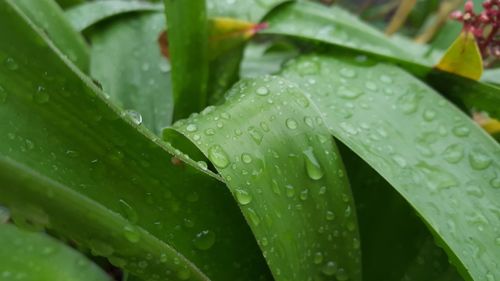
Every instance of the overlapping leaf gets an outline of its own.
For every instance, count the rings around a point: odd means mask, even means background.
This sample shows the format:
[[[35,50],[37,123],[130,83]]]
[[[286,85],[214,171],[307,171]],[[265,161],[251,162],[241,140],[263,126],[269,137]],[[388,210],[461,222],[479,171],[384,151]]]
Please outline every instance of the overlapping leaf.
[[[500,146],[467,117],[425,85],[397,67],[375,63],[365,58],[336,59],[325,56],[310,56],[300,58],[290,64],[283,73],[284,77],[296,82],[309,93],[323,114],[323,119],[333,135],[343,142],[382,175],[415,209],[429,226],[465,279],[479,280],[498,277],[496,261],[500,258],[496,249],[499,220],[498,204],[500,181],[499,166]]]
[[[110,280],[109,276],[100,269],[97,265],[93,264],[84,256],[78,252],[42,233],[32,233],[18,229],[12,225],[6,224],[0,224],[0,241],[2,241],[2,247],[0,247],[0,270],[2,280],[23,280],[52,281],[75,280],[106,281]]]
[[[201,280],[249,280],[268,279],[269,273],[253,238],[230,195],[219,181],[175,159],[184,157],[180,154],[171,162],[173,149],[161,143],[142,127],[138,127],[135,119],[124,116],[108,102],[96,86],[59,53],[42,33],[36,31],[9,1],[1,1],[0,6],[0,34],[9,38],[9,42],[0,42],[0,98],[1,131],[4,138],[0,146],[0,202],[11,209],[16,221],[52,229],[92,250],[94,254],[107,257],[114,264],[146,279]]]
[[[199,115],[177,123],[174,127],[190,139],[211,161],[226,181],[256,237],[276,280],[331,280],[334,276],[338,280],[361,280],[360,247],[355,210],[345,172],[338,152],[329,134],[318,117],[316,108],[296,86],[286,80],[270,77],[240,82],[228,93],[226,101],[222,106],[208,108]],[[164,133],[168,140],[172,133],[170,128]]]

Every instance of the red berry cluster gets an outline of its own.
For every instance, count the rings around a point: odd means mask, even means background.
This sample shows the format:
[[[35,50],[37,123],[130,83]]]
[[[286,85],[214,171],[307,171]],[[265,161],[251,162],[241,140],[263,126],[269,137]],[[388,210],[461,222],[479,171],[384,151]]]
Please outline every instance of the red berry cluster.
[[[477,14],[474,11],[474,5],[471,0],[467,0],[464,6],[464,12],[456,11],[451,14],[451,18],[459,21],[463,23],[465,31],[472,33],[475,37],[484,59],[496,60],[500,59],[500,0],[485,0],[482,5],[484,9],[481,13]]]

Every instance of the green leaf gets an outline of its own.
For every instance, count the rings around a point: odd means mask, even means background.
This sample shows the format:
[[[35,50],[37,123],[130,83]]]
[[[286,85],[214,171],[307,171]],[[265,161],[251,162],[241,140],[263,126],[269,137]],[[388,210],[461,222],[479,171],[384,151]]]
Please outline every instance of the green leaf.
[[[226,17],[236,18],[253,22],[258,22],[270,11],[282,3],[289,2],[291,0],[207,0],[207,8],[211,17],[223,16]]]
[[[187,117],[190,113],[199,111],[205,107],[207,102],[207,88],[209,71],[208,54],[208,22],[206,13],[205,0],[178,1],[176,0],[164,0],[165,6],[165,11],[169,28],[168,33],[170,60],[172,67],[172,82],[174,102],[174,120]]]
[[[436,71],[430,73],[426,76],[426,80],[438,90],[457,104],[461,106],[462,105],[471,110],[475,110],[484,111],[494,118],[500,119],[500,107],[498,106],[500,103],[500,89],[498,86],[487,84],[450,74],[445,72]]]
[[[208,157],[225,180],[254,233],[276,280],[303,280],[335,277],[339,280],[361,280],[360,245],[353,201],[339,153],[326,128],[318,121],[316,109],[299,89],[288,81],[273,76],[238,83],[226,96],[226,102],[218,107],[210,107],[199,115],[175,123],[174,128],[187,137]],[[170,139],[173,133],[171,128],[164,132],[165,139]]]
[[[402,47],[392,42],[379,31],[361,21],[356,17],[341,8],[334,6],[328,8],[321,5],[307,2],[294,2],[280,6],[265,18],[269,23],[269,27],[261,32],[265,34],[272,34],[287,35],[307,39],[317,40],[331,44],[338,45],[366,52],[399,59],[411,62],[416,59]]]
[[[294,46],[285,42],[286,43],[264,43],[260,44],[256,43],[251,43],[247,45],[244,52],[244,57],[240,69],[240,75],[245,78],[254,78],[261,75],[277,73],[281,68],[282,64],[287,60],[297,55],[298,51]]]
[[[52,0],[18,0],[11,3],[20,10],[37,26],[42,30],[47,33],[49,37],[55,45],[64,54],[84,72],[88,72],[89,62],[89,50],[82,36],[74,30],[65,17],[64,13],[60,7]]]
[[[161,129],[171,124],[173,106],[170,75],[170,63],[161,55],[157,40],[165,25],[164,15],[160,13],[139,13],[125,16],[102,23],[91,34],[92,47],[91,52],[92,59],[90,74],[101,83],[104,90],[109,96],[113,103],[130,112],[140,118],[145,126],[156,134],[160,133]]]
[[[0,1],[0,34],[10,39],[0,43],[0,81],[2,97],[0,107],[0,131],[4,138],[0,144],[0,203],[11,210],[15,221],[36,228],[46,227],[92,250],[95,255],[104,256],[116,265],[144,279],[157,280],[180,280],[189,277],[194,280],[268,280],[269,272],[248,227],[227,190],[210,172],[191,168],[195,163],[158,140],[153,134],[110,104],[96,86],[50,44],[44,34],[38,31],[13,7],[10,1]]]
[[[278,35],[287,35],[329,44],[346,48],[359,52],[375,54],[380,59],[384,59],[399,64],[415,75],[424,79],[434,87],[439,89],[446,96],[455,97],[458,102],[467,105],[468,109],[486,108],[492,117],[500,118],[498,114],[498,103],[500,99],[500,89],[495,87],[473,81],[460,76],[452,75],[435,70],[431,66],[435,64],[435,57],[441,53],[431,53],[423,57],[424,51],[421,47],[416,46],[408,41],[400,38],[395,38],[391,41],[384,37],[381,33],[339,8],[333,7],[329,9],[317,4],[298,2],[280,6],[267,17],[270,27],[261,32]],[[333,53],[348,52],[348,50],[339,48],[327,51]],[[494,99],[497,103],[491,103]]]
[[[41,281],[72,280],[76,281],[80,280],[103,281],[110,280],[109,276],[98,267],[78,252],[42,233],[32,233],[18,229],[12,225],[8,224],[0,224],[0,241],[4,242],[0,248],[0,269],[2,280],[34,280]]]
[[[113,0],[108,0],[106,1],[87,2],[69,9],[65,13],[67,18],[75,30],[82,31],[99,22],[121,14],[134,12],[155,11],[161,11],[163,6],[144,2]]]
[[[425,85],[397,67],[358,58],[335,59],[327,56],[312,55],[299,58],[289,64],[283,73],[284,77],[298,83],[312,98],[323,114],[323,119],[332,134],[367,162],[389,182],[416,210],[432,231],[464,278],[468,280],[494,279],[499,277],[495,262],[500,259],[500,252],[496,251],[500,216],[498,203],[500,182],[499,165],[500,148],[498,144],[462,113]]]
[[[363,273],[365,281],[435,280],[439,276],[453,272],[453,266],[449,264],[446,254],[434,242],[431,234],[412,208],[391,185],[372,168],[358,156],[343,145],[339,144],[340,150],[344,161],[355,199],[361,238]],[[458,276],[457,280],[461,280]]]

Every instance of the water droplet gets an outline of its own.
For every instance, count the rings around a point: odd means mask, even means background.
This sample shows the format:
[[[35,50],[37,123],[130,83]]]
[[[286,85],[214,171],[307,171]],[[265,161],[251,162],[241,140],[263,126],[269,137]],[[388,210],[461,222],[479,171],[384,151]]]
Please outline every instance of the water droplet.
[[[9,57],[5,59],[4,64],[5,65],[7,69],[12,70],[17,70],[19,67],[17,63],[14,59]]]
[[[406,114],[410,114],[415,112],[419,109],[418,108],[421,97],[422,96],[418,95],[414,92],[409,92],[405,94],[404,94],[398,98],[397,103],[398,107],[400,108],[402,112]]]
[[[323,262],[323,254],[320,252],[316,252],[314,255],[313,261],[315,264],[319,264]]]
[[[309,117],[305,116],[307,117],[304,117],[304,122],[308,127],[313,128],[314,128],[314,123],[313,118]]]
[[[200,250],[207,250],[211,248],[215,243],[216,238],[216,234],[209,230],[203,230],[197,234],[193,240],[193,242],[196,248]]]
[[[138,217],[137,213],[134,208],[133,208],[124,200],[120,199],[119,202],[120,207],[122,211],[125,216],[130,222],[135,224],[136,223],[138,222]]]
[[[469,135],[470,133],[470,129],[467,127],[463,125],[456,125],[452,130],[453,134],[458,137],[465,137]]]
[[[256,92],[258,94],[256,95],[265,96],[269,94],[269,90],[265,87],[264,86],[257,88]]]
[[[443,153],[443,157],[446,161],[450,163],[455,164],[459,162],[463,159],[464,155],[464,149],[462,145],[458,144],[452,144],[445,149]]]
[[[262,133],[256,127],[252,126],[251,126],[248,128],[248,132],[255,143],[260,144],[261,144],[263,137]]]
[[[407,166],[407,162],[401,155],[395,154],[392,157],[392,158],[396,164],[402,168],[405,168]]]
[[[326,214],[326,219],[330,221],[335,219],[335,215],[334,212],[330,211],[327,211]]]
[[[253,225],[258,226],[260,223],[260,219],[257,214],[253,209],[249,208],[248,207],[247,212],[248,216],[250,220]]]
[[[378,90],[378,87],[376,83],[368,81],[368,82],[365,83],[365,88],[369,90],[374,91]]]
[[[238,202],[242,205],[246,205],[250,203],[252,200],[252,196],[247,191],[240,189],[236,189],[235,192],[236,198]]]
[[[43,86],[39,86],[37,89],[36,93],[35,91],[34,99],[37,103],[42,104],[46,103],[49,101],[50,97],[46,90]]]
[[[290,118],[289,117],[286,121],[286,127],[293,130],[297,128],[298,124],[297,123],[294,119]]]
[[[130,118],[135,125],[139,125],[142,124],[142,115],[138,112],[134,110],[129,109],[124,111],[124,116],[128,116],[128,118]]]
[[[347,273],[344,268],[339,268],[337,272],[336,277],[338,281],[345,281],[349,279],[349,277]]]
[[[345,68],[341,68],[339,72],[341,76],[348,78],[352,78],[356,77],[356,71],[353,69],[347,68],[343,67]]]
[[[431,109],[426,109],[428,110],[425,110],[423,114],[423,119],[428,122],[429,122],[434,120],[436,116],[436,112],[435,111]]]
[[[306,171],[309,177],[313,180],[318,180],[322,178],[324,174],[323,170],[314,153],[312,147],[309,147],[309,148],[303,151],[305,161]]]
[[[229,161],[228,157],[226,153],[220,145],[212,145],[208,150],[208,158],[212,161],[214,165],[221,169],[225,168],[229,165]]]
[[[207,170],[208,168],[208,164],[204,161],[197,161],[197,166],[203,170]]]
[[[429,188],[434,191],[436,190],[445,189],[456,186],[459,184],[454,175],[447,171],[436,166],[432,166],[424,162],[421,162],[416,165],[416,168],[425,176]]]
[[[500,176],[496,176],[490,180],[490,183],[492,187],[496,189],[500,189]]]
[[[361,90],[353,88],[341,87],[338,90],[338,95],[343,98],[348,99],[355,99],[364,93]]]
[[[126,225],[124,228],[124,234],[127,240],[133,243],[137,243],[140,239],[140,234],[136,227],[135,227],[131,225]]]
[[[389,84],[393,82],[392,78],[389,76],[385,75],[381,75],[379,79],[381,80],[379,81],[385,82],[383,83]]]
[[[469,162],[472,168],[476,170],[483,170],[487,168],[491,165],[492,161],[492,159],[486,154],[481,151],[477,150],[473,150],[469,155]]]
[[[300,61],[297,66],[297,69],[300,75],[304,76],[305,75],[312,75],[317,74],[320,70],[320,65],[317,63],[319,62],[308,60],[302,60],[304,61]]]
[[[196,124],[188,124],[186,127],[186,131],[190,132],[194,132],[198,130],[196,129],[198,129]]]
[[[329,261],[323,266],[322,271],[322,273],[327,276],[333,276],[337,271],[337,264],[333,261]]]
[[[289,184],[285,186],[286,190],[286,193],[287,197],[291,198],[292,197],[295,195],[295,189],[293,185],[289,185]]]
[[[252,162],[252,157],[251,155],[247,153],[243,153],[241,156],[241,158],[242,162],[248,164]]]
[[[300,199],[304,201],[307,200],[308,196],[308,191],[309,190],[305,189],[304,190],[300,192]]]

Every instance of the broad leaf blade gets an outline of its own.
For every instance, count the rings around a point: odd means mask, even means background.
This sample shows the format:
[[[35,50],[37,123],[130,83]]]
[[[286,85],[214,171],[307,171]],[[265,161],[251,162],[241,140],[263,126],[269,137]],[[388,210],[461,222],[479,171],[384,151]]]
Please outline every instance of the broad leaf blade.
[[[344,161],[356,204],[361,238],[362,260],[364,281],[377,281],[384,280],[388,281],[415,280],[434,280],[444,274],[452,273],[455,269],[449,263],[446,255],[442,249],[435,245],[431,234],[409,204],[387,181],[357,155],[340,143],[339,147]],[[456,280],[461,280],[459,276]]]
[[[65,280],[84,281],[88,280],[93,281],[107,281],[112,280],[98,267],[81,254],[65,245],[42,233],[32,233],[19,229],[12,225],[8,224],[0,224],[0,241],[2,241],[2,247],[0,247],[0,272],[2,272],[2,280],[27,280],[48,281]]]
[[[99,22],[121,14],[133,12],[156,11],[161,11],[163,6],[144,2],[113,0],[109,0],[107,1],[102,1],[88,2],[74,7],[66,11],[65,10],[66,17],[75,29],[79,31],[82,31]]]
[[[325,122],[333,134],[367,162],[394,186],[396,190],[413,206],[429,226],[465,279],[479,280],[499,277],[495,262],[500,259],[496,242],[500,217],[498,204],[500,179],[499,166],[500,146],[467,117],[426,86],[397,67],[349,58],[345,59],[336,59],[326,56],[311,56],[300,58],[290,64],[283,73],[284,77],[300,84],[302,88],[311,93],[313,99],[323,113]]]
[[[18,0],[11,2],[19,9],[36,25],[47,33],[50,38],[59,49],[74,63],[84,72],[88,72],[89,60],[89,50],[82,36],[75,31],[65,17],[64,13],[58,5],[52,0]]]
[[[274,77],[266,77],[239,83],[228,93],[226,103],[208,110],[197,116],[177,123],[174,127],[191,140],[209,158],[226,181],[256,237],[276,280],[297,280],[320,279],[361,280],[360,246],[354,206],[342,163],[335,145],[327,131],[318,121],[316,109],[299,89],[288,81]],[[172,133],[170,129],[163,134],[168,139]]]
[[[382,36],[382,34],[353,16],[338,8],[333,8],[329,10],[319,4],[297,2],[280,6],[267,17],[270,23],[270,27],[262,32],[279,35],[286,35],[349,49],[359,52],[368,53],[376,55],[381,59],[396,63],[404,67],[415,75],[425,79],[434,87],[438,89],[446,96],[458,97],[458,101],[467,105],[468,109],[473,109],[479,107],[488,107],[488,112],[493,117],[500,118],[497,114],[497,105],[500,100],[500,90],[483,83],[472,82],[466,78],[433,70],[431,66],[435,64],[436,55],[430,50],[422,52],[422,47],[408,41],[399,39],[390,41]],[[345,52],[348,50],[335,48],[332,53]],[[345,32],[348,30],[355,30],[356,32]],[[493,99],[497,103],[490,103]],[[303,25],[298,25],[300,21]]]
[[[216,280],[251,280],[266,279],[269,273],[253,238],[234,202],[223,185],[212,177],[176,160],[171,162],[173,149],[161,143],[146,129],[137,125],[135,120],[123,116],[117,108],[108,103],[97,87],[58,52],[42,33],[38,33],[11,5],[10,1],[1,1],[0,6],[0,33],[11,39],[0,44],[1,61],[17,62],[18,68],[12,69],[9,64],[0,66],[0,83],[3,97],[0,106],[1,123],[0,130],[5,137],[0,146],[0,177],[5,184],[0,185],[0,202],[9,207],[18,218],[48,227],[108,258],[117,265],[145,279],[161,279],[180,280],[189,276],[193,280],[206,280],[207,276]],[[206,231],[211,234],[208,241],[204,240]],[[205,244],[199,245],[199,235]]]
[[[208,24],[205,0],[178,1],[176,0],[164,0],[165,6],[165,13],[167,18],[170,61],[173,69],[172,74],[172,83],[174,102],[174,119],[184,118],[193,112],[201,111],[207,104],[207,92],[209,73],[208,40]]]
[[[156,39],[165,27],[165,21],[163,13],[139,13],[111,20],[101,24],[91,35],[92,46],[91,53],[92,58],[90,75],[101,83],[103,89],[109,96],[111,101],[123,109],[127,110],[141,119],[145,126],[158,135],[161,129],[171,124],[173,107],[170,71],[170,64],[167,59],[162,56]]]

